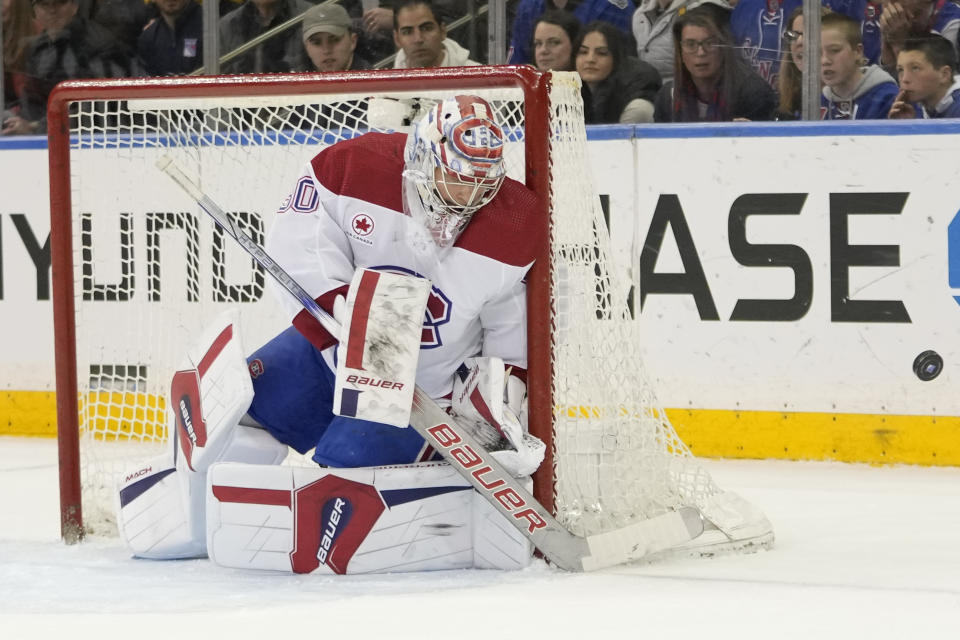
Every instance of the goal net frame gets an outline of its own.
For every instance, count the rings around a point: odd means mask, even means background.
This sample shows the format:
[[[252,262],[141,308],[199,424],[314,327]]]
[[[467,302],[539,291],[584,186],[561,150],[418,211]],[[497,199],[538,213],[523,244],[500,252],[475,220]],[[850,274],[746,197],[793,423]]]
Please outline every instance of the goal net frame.
[[[61,83],[51,95],[48,104],[48,121],[53,305],[61,525],[62,538],[70,543],[84,536],[79,430],[78,377],[76,354],[75,306],[71,184],[70,143],[71,104],[78,101],[182,98],[257,97],[400,91],[428,87],[432,90],[461,90],[466,93],[493,87],[513,87],[522,91],[527,132],[524,138],[526,185],[543,197],[543,209],[537,213],[543,228],[542,238],[547,239],[549,181],[547,162],[550,140],[545,126],[549,119],[547,94],[550,78],[524,66],[504,66],[403,70],[386,70],[316,74],[304,74],[72,81]],[[549,313],[529,313],[528,374],[532,382],[527,389],[531,408],[552,406],[550,384],[549,336],[535,329],[547,325]],[[528,302],[530,310],[549,309],[549,260],[538,259],[528,275]],[[553,466],[548,446],[547,458],[535,477],[535,496],[552,512]],[[530,431],[542,438],[549,438],[551,411],[530,410]],[[277,176],[278,181],[288,180],[293,176]]]
[[[84,442],[96,441],[103,423],[123,421],[108,412],[146,412],[161,425],[167,424],[163,385],[152,379],[151,406],[128,406],[123,384],[139,384],[141,362],[125,351],[112,361],[101,345],[113,346],[111,305],[83,305],[107,286],[93,285],[98,265],[92,256],[96,209],[120,230],[120,241],[106,237],[107,247],[132,259],[133,244],[124,244],[132,225],[124,206],[150,207],[148,193],[157,193],[149,154],[171,143],[149,123],[172,123],[176,148],[203,168],[207,187],[220,188],[227,199],[256,200],[253,212],[276,206],[280,201],[260,202],[261,189],[287,188],[296,177],[284,162],[322,145],[369,130],[409,130],[411,117],[397,125],[387,124],[374,101],[405,105],[413,94],[422,108],[445,95],[476,93],[487,98],[505,121],[510,153],[523,153],[523,160],[509,155],[508,170],[539,196],[539,209],[524,213],[537,217],[536,259],[527,277],[529,431],[547,444],[547,456],[534,477],[534,495],[570,531],[582,536],[614,530],[686,506],[695,506],[713,526],[697,544],[747,549],[772,543],[772,529],[763,514],[734,494],[720,490],[678,436],[657,401],[643,370],[641,336],[628,304],[629,280],[610,255],[609,234],[590,173],[579,78],[575,73],[542,74],[525,65],[308,74],[76,81],[56,87],[48,103],[53,289],[62,535],[69,543],[82,538],[91,518],[85,521]],[[127,339],[154,332],[164,356],[152,370],[168,367],[169,351],[184,352],[188,344],[166,345],[165,317],[155,309],[159,294],[145,305],[130,305],[149,320],[144,327],[115,332]],[[187,243],[178,259],[196,263],[208,245]],[[272,162],[274,151],[286,154],[278,167],[248,174],[247,165]],[[96,167],[112,167],[136,185],[117,196],[122,179]],[[79,360],[90,371],[78,371],[78,324],[83,330],[79,344],[96,346]],[[319,139],[278,138],[302,125]],[[146,233],[159,224],[152,209],[142,209]],[[101,480],[98,503],[109,502],[113,484]],[[212,143],[203,136],[227,130],[229,141]],[[367,107],[362,117],[352,108],[358,97]],[[324,119],[331,109],[336,116],[337,132]],[[99,152],[119,150],[100,166]],[[181,322],[180,331],[200,331]],[[216,252],[217,231],[209,236]],[[267,315],[260,306],[253,320]],[[293,127],[287,117],[300,117]]]

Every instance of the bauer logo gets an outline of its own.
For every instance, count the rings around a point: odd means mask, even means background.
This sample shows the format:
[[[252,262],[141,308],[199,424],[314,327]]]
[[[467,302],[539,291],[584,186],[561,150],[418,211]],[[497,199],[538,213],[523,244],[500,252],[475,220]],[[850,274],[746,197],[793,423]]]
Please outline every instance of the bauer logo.
[[[437,450],[448,450],[448,461],[460,467],[473,478],[472,483],[476,491],[492,496],[494,505],[501,514],[511,516],[518,521],[525,520],[527,531],[532,534],[538,529],[545,527],[549,524],[534,507],[528,503],[520,491],[510,485],[515,483],[502,467],[496,468],[485,456],[493,457],[482,447],[475,448],[465,443],[454,426],[442,422],[426,429]]]
[[[192,410],[189,396],[185,395],[180,399],[179,404],[183,428],[191,442],[195,444],[197,443],[197,436],[193,427]]]
[[[404,383],[386,380],[373,377],[358,376],[354,374],[349,374],[346,379],[347,383],[359,386],[365,386],[378,387],[384,389],[391,389],[402,390],[404,386]]]
[[[352,511],[350,503],[342,498],[338,497],[328,501],[321,509],[321,537],[317,557],[321,564],[327,564],[327,559],[333,552],[338,538],[349,522]]]
[[[188,370],[175,373],[171,386],[170,396],[176,400],[173,410],[175,414],[179,443],[188,465],[192,469],[192,455],[196,447],[205,447],[207,438],[206,426],[203,420],[201,405],[199,384],[200,380],[197,370]]]

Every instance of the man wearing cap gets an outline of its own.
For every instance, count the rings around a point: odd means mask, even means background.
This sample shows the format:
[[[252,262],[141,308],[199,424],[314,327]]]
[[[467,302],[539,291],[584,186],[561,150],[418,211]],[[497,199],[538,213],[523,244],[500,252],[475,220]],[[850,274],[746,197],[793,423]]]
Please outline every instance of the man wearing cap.
[[[338,4],[314,6],[305,14],[302,29],[303,33],[302,38],[310,62],[309,69],[324,72],[365,69],[370,69],[371,65],[356,54],[358,35],[352,26],[351,20],[346,10]]]

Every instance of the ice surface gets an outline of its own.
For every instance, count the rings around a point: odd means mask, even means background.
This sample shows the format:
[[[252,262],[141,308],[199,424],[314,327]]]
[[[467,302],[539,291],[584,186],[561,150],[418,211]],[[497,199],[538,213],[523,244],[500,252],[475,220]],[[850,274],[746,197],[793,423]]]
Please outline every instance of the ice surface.
[[[60,544],[55,441],[0,436],[0,640],[51,638],[212,638],[216,640],[302,638],[329,639],[458,638],[703,638],[819,639],[960,638],[960,468],[887,467],[770,461],[703,461],[719,484],[760,505],[774,524],[778,540],[772,552],[709,559],[679,559],[612,569],[585,575],[565,574],[539,562],[524,572],[462,571],[381,576],[315,577],[221,569],[206,561],[151,562],[130,559],[118,540],[101,538],[70,547]]]

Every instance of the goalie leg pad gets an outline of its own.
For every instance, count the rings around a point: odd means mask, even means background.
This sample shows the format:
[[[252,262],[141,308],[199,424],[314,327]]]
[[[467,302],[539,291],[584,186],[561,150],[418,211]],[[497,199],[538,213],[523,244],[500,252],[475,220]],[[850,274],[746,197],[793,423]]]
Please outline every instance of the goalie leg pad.
[[[189,482],[184,482],[184,477],[204,475],[177,471],[172,455],[165,454],[148,461],[138,468],[126,474],[117,494],[117,523],[120,536],[134,556],[153,559],[167,559],[201,557],[205,555],[204,540],[194,535],[196,511],[191,505]]]
[[[171,384],[170,401],[172,422],[186,466],[193,471],[202,471],[219,458],[231,435],[231,430],[246,412],[253,397],[253,388],[240,338],[238,311],[232,310],[219,315],[206,329],[194,345],[189,348],[180,369],[175,373]]]
[[[302,573],[345,574],[440,570],[474,567],[515,569],[529,565],[532,550],[528,541],[487,504],[448,464],[436,463],[385,468],[331,469],[257,466],[225,463],[215,465],[209,473],[207,499],[208,507],[207,536],[210,558],[221,566]]]
[[[171,559],[201,557],[206,556],[205,496],[206,472],[190,471],[181,455],[174,463],[174,454],[170,452],[154,459],[125,475],[117,495],[118,529],[123,540],[135,556],[151,559]],[[238,425],[229,431],[229,441],[225,443],[221,455],[225,459],[236,460],[251,464],[277,465],[286,457],[289,449],[260,428]]]

